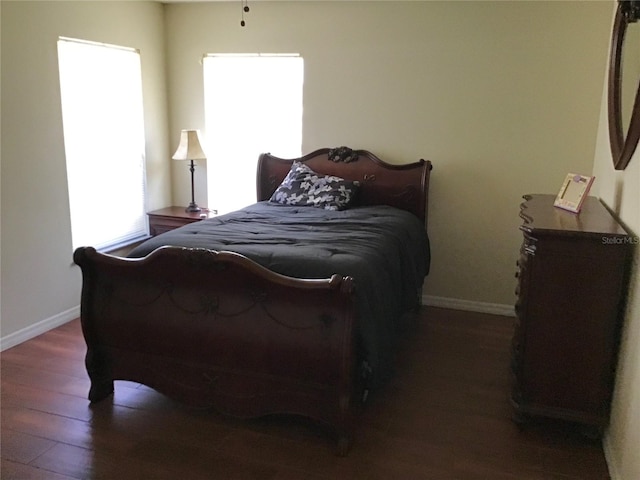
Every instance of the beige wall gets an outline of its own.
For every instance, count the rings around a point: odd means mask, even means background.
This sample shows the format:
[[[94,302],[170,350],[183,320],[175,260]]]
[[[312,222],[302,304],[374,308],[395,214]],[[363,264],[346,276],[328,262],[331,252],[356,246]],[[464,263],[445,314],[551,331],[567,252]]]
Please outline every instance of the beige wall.
[[[603,2],[311,2],[253,2],[245,28],[239,27],[240,13],[237,3],[181,3],[168,5],[166,14],[171,115],[171,141],[177,142],[177,132],[187,124],[204,129],[201,56],[206,53],[287,52],[300,53],[305,59],[303,151],[338,145],[365,148],[394,163],[414,161],[422,157],[433,160],[430,234],[433,252],[432,272],[425,286],[426,295],[510,307],[514,300],[514,264],[520,242],[518,208],[522,193],[557,192],[567,172],[591,173],[610,26],[610,4]],[[188,169],[174,165],[174,198],[189,198]],[[216,152],[209,152],[209,165]],[[206,204],[204,193],[198,201]]]
[[[208,52],[299,52],[305,59],[304,152],[323,146],[343,145],[368,149],[396,164],[425,157],[434,161],[430,227],[434,264],[424,292],[431,297],[510,307],[513,303],[514,261],[520,241],[517,213],[521,194],[532,192],[555,192],[567,171],[590,172],[593,157],[610,25],[610,10],[607,2],[254,2],[245,28],[239,27],[239,10],[234,2],[160,4],[144,2],[2,2],[2,229],[3,337],[78,305],[79,271],[70,265],[70,239],[55,47],[58,34],[138,47],[142,54],[148,162],[149,208],[157,208],[189,197],[188,168],[169,160],[181,128],[204,128],[201,56]],[[197,203],[206,204],[204,170],[198,170]],[[166,45],[168,72],[165,85],[163,53]]]
[[[613,479],[640,479],[640,456],[638,450],[640,443],[640,269],[640,245],[636,245],[632,270],[631,284],[625,318],[613,405],[611,423],[605,443],[608,460]],[[640,148],[636,151],[627,168],[623,171],[614,171],[609,144],[606,93],[605,86],[602,97],[600,123],[597,140],[593,173],[596,177],[593,189],[595,193],[618,215],[636,241],[640,238]],[[636,30],[640,29],[640,25],[632,25]]]
[[[158,208],[170,202],[164,39],[163,6],[154,2],[60,2],[2,1],[1,56],[2,82],[1,194],[2,338],[33,328],[40,322],[64,321],[66,315],[77,313],[80,291],[80,270],[72,264],[70,227],[57,62],[57,40],[60,35],[139,48],[141,53],[144,99],[149,206]]]
[[[530,192],[556,192],[567,171],[595,172],[594,192],[610,205],[637,235],[640,231],[640,152],[625,172],[614,172],[610,165],[602,96],[611,18],[611,2],[252,2],[245,29],[240,28],[237,3],[162,4],[151,2],[14,2],[1,1],[2,120],[1,145],[1,335],[3,339],[77,310],[81,273],[71,265],[71,245],[55,41],[61,35],[137,47],[142,55],[147,145],[149,208],[158,208],[189,196],[188,170],[169,160],[182,127],[203,128],[201,56],[209,52],[300,52],[305,58],[304,150],[343,144],[368,149],[397,164],[424,157],[434,161],[430,232],[433,243],[433,270],[425,289],[427,295],[489,304],[512,305],[514,263],[520,241],[517,213],[520,195]],[[610,464],[621,479],[640,478],[640,463],[635,450],[640,440],[640,278],[636,265],[625,326],[611,428],[606,441]],[[203,185],[198,185],[199,203],[206,203]]]

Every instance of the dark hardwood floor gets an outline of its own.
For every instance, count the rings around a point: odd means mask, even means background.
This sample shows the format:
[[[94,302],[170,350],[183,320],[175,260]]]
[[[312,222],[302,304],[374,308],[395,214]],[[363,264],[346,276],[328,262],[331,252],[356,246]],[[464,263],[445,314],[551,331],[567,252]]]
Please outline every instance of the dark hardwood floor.
[[[78,319],[1,353],[1,478],[5,480],[134,479],[267,479],[272,480],[377,479],[519,479],[609,479],[600,442],[589,442],[569,426],[540,422],[520,432],[510,417],[508,368],[512,318],[434,308],[423,308],[413,332],[403,342],[395,378],[372,398],[359,416],[355,442],[348,457],[342,458],[334,455],[334,445],[329,433],[305,420],[280,417],[246,421],[227,418],[213,412],[185,408],[144,386],[129,382],[117,382],[114,397],[92,406],[86,399],[89,386],[83,362],[85,350]]]

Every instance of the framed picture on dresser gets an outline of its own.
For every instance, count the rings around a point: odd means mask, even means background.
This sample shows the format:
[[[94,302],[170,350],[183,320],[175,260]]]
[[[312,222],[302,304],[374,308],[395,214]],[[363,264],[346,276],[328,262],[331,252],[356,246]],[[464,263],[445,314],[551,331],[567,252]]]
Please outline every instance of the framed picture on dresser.
[[[586,198],[595,178],[594,176],[586,176],[572,173],[568,173],[554,202],[554,206],[566,210],[576,213],[579,213],[585,198]]]

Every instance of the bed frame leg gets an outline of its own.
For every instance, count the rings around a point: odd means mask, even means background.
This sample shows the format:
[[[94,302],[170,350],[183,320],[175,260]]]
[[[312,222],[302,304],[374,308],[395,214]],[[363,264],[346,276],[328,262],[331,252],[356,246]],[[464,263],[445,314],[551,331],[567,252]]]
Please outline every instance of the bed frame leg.
[[[113,381],[102,381],[98,382],[92,380],[91,385],[89,392],[88,398],[92,404],[100,401],[111,395],[114,391]]]
[[[88,349],[85,359],[85,363],[91,383],[88,398],[91,403],[99,402],[109,396],[114,392],[114,385],[112,377],[109,371],[108,363],[104,355],[93,349]]]

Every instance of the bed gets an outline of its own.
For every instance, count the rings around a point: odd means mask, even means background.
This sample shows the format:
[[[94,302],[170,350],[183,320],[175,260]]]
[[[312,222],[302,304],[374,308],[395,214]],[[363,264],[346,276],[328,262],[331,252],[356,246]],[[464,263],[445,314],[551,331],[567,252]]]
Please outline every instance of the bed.
[[[393,372],[393,351],[404,314],[418,307],[422,283],[429,270],[429,246],[426,232],[431,162],[423,160],[403,165],[390,165],[369,152],[342,147],[321,149],[296,159],[282,159],[269,154],[260,154],[257,172],[257,203],[238,211],[185,226],[150,239],[134,249],[126,259],[100,253],[90,246],[76,249],[73,260],[82,269],[81,324],[87,346],[86,367],[91,383],[88,400],[98,403],[114,391],[114,379],[143,383],[185,404],[214,409],[243,419],[273,414],[300,415],[329,426],[336,439],[338,454],[346,455],[353,439],[355,407],[371,389],[379,388]],[[331,206],[312,204],[308,196],[289,194],[294,170],[314,173],[313,179],[339,181],[353,188],[347,205]]]

